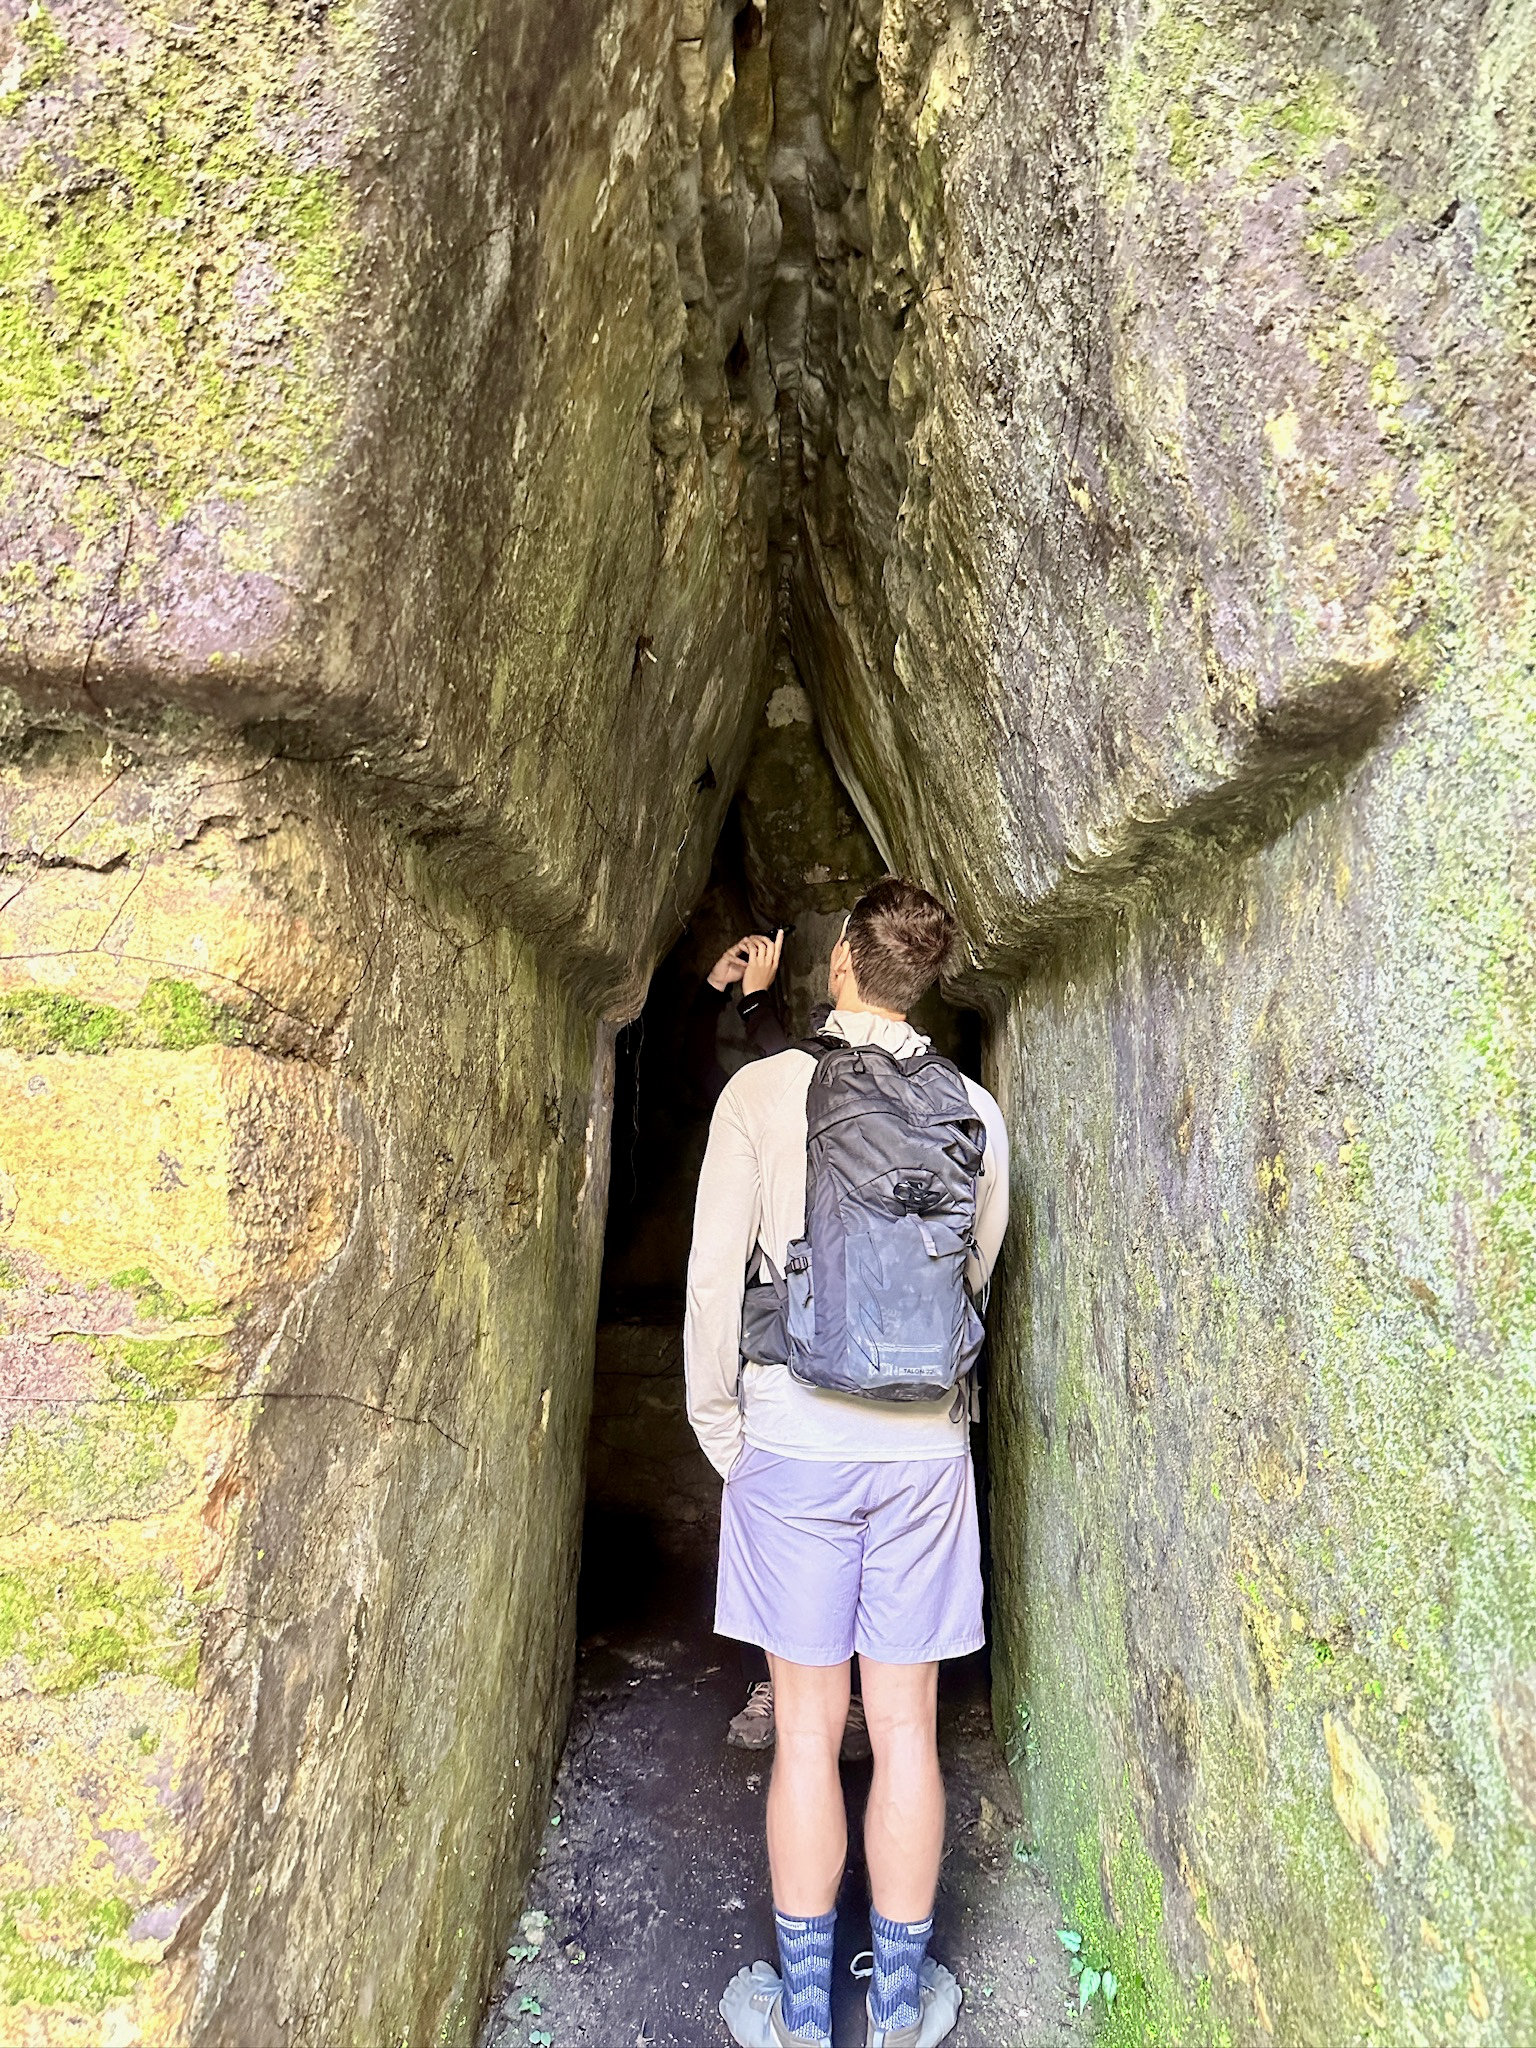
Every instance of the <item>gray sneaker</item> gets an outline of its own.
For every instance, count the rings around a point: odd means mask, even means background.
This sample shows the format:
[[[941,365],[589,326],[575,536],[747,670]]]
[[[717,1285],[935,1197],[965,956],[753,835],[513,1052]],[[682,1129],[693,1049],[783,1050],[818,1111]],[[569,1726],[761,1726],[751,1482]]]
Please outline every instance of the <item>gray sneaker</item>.
[[[768,1963],[761,1961],[737,1973],[727,1988],[718,2008],[734,2041],[742,2048],[833,2048],[829,2039],[811,2043],[788,2035],[782,2019],[782,1978]]]
[[[775,1739],[774,1694],[772,1682],[765,1680],[752,1685],[745,1706],[729,1723],[726,1740],[728,1745],[749,1750],[761,1750],[773,1746]]]
[[[877,2029],[867,2011],[866,2048],[936,2048],[956,2027],[963,1996],[956,1979],[946,1967],[927,1957],[922,1964],[920,1979],[920,2014],[916,2023],[901,2029]],[[853,1970],[855,1976],[870,1975],[871,1971],[860,1968],[863,1956],[855,1959]]]

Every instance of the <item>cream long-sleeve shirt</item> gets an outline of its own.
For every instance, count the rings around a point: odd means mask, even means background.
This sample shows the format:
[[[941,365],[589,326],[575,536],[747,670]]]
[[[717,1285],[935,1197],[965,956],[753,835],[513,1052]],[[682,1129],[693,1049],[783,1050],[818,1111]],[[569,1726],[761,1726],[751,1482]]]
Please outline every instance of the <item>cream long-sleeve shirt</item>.
[[[684,1344],[688,1413],[699,1442],[717,1471],[728,1474],[744,1443],[785,1456],[824,1461],[894,1461],[964,1455],[968,1447],[968,1421],[951,1396],[932,1402],[883,1404],[804,1385],[784,1365],[749,1362],[742,1371],[742,1399],[737,1396],[743,1286],[749,1259],[759,1245],[782,1273],[789,1243],[804,1232],[808,1089],[816,1064],[811,1054],[795,1049],[747,1065],[732,1078],[716,1105],[699,1183],[688,1275]],[[1008,1203],[1008,1140],[1000,1109],[988,1092],[967,1078],[965,1086],[987,1135],[978,1185],[972,1284],[988,1279],[1005,1233]],[[833,1012],[824,1028],[854,1044],[875,1044],[903,1058],[924,1050],[929,1042],[908,1025],[869,1014]]]

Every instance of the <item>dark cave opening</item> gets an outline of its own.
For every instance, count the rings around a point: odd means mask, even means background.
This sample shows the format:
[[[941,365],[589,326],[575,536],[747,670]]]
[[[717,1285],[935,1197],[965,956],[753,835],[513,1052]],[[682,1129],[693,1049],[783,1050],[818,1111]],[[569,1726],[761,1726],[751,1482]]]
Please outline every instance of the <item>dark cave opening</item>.
[[[801,801],[789,807],[789,833],[771,795],[774,772],[785,769],[784,722],[769,728],[725,820],[706,887],[678,938],[653,974],[643,1011],[619,1034],[615,1059],[610,1186],[597,1332],[580,1599],[580,1627],[584,1636],[673,1603],[664,1580],[696,1582],[701,1600],[718,1530],[720,1482],[698,1447],[686,1416],[681,1326],[695,1191],[715,1099],[726,1081],[751,1055],[735,1001],[712,998],[705,983],[717,958],[744,933],[786,930],[784,956],[773,1000],[790,1037],[807,1035],[843,912],[882,869],[822,751],[813,726],[797,719],[790,736],[802,756],[790,781]],[[967,1074],[980,1078],[982,1019],[933,991],[914,1012],[914,1022]],[[835,805],[833,820],[844,842],[855,833],[864,842],[855,861],[827,841],[827,811]],[[807,784],[817,845],[793,843],[805,824]],[[793,877],[797,868],[820,878],[796,901]],[[832,857],[806,862],[806,850]],[[842,908],[826,907],[841,889]]]

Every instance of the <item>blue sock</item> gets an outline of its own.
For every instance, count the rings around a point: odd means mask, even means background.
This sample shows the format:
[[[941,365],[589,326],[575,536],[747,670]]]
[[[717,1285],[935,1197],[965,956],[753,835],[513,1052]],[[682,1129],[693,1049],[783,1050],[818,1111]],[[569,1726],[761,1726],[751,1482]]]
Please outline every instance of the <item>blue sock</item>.
[[[932,1917],[913,1923],[895,1922],[872,1911],[873,1973],[869,1998],[871,2021],[877,2029],[895,2031],[915,2025],[920,2016],[920,1973],[933,1928]]]
[[[810,1918],[787,1916],[774,1910],[783,1981],[782,2016],[787,2033],[796,2040],[819,2041],[831,2038],[831,1989],[836,1911]]]

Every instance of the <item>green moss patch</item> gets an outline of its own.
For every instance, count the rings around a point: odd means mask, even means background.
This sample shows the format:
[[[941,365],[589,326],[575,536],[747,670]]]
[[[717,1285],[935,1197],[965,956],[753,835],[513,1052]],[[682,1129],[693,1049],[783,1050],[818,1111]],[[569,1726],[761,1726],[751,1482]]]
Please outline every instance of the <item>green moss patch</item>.
[[[0,997],[0,1043],[25,1054],[62,1051],[95,1053],[107,1051],[125,1040],[127,1018],[116,1008],[37,990],[22,990]]]
[[[150,1397],[148,1377],[137,1364],[120,1368],[128,1383],[111,1403],[45,1411],[13,1427],[0,1454],[0,1535],[12,1534],[45,1517],[71,1526],[161,1512],[185,1496],[194,1479],[189,1465],[171,1445],[177,1411],[167,1400]],[[170,1370],[157,1360],[153,1370]],[[129,1376],[142,1375],[142,1387]]]
[[[67,68],[69,47],[50,10],[39,1],[27,10],[17,28],[17,38],[25,57],[17,84],[10,92],[0,96],[0,119],[9,119],[33,94],[41,92],[58,82]]]
[[[208,1042],[227,1042],[240,1036],[238,1021],[192,983],[174,977],[152,980],[136,1008],[136,1022],[140,1042],[171,1050],[190,1049]]]
[[[312,124],[323,109],[300,83],[306,58],[324,68],[323,47],[298,10],[271,4],[212,4],[188,19],[149,0],[129,0],[121,45],[81,60],[45,8],[33,6],[21,27],[28,60],[5,110],[39,136],[0,191],[0,406],[14,441],[59,466],[122,478],[175,518],[212,488],[228,496],[292,474],[315,446],[318,396],[327,380],[326,330],[342,294],[346,253],[344,173],[295,145],[295,123]]]
[[[217,1315],[223,1305],[212,1298],[188,1303],[161,1282],[149,1267],[142,1265],[125,1269],[111,1276],[108,1285],[132,1294],[142,1315],[148,1320],[160,1322],[176,1322]]]
[[[79,1560],[39,1570],[0,1573],[0,1662],[18,1656],[27,1663],[32,1689],[50,1694],[71,1694],[118,1675],[153,1676],[184,1689],[194,1683],[197,1665],[196,1610],[175,1584],[148,1568],[115,1577],[97,1562]]]
[[[186,1051],[207,1043],[238,1043],[244,1037],[240,1019],[186,980],[162,977],[151,982],[133,1010],[34,988],[0,994],[0,1045],[27,1055],[61,1053],[102,1054],[127,1046]]]
[[[185,1300],[164,1284],[149,1267],[142,1265],[125,1269],[111,1276],[108,1285],[133,1295],[140,1314],[147,1322],[178,1323],[218,1316],[227,1305],[214,1298]],[[7,1284],[0,1276],[0,1286]]]
[[[94,2013],[129,1996],[148,1972],[149,1965],[131,1959],[119,1946],[132,1918],[131,1908],[121,1899],[98,1897],[72,1887],[47,1887],[31,1892],[11,1892],[0,1897],[0,2003],[71,2007]]]
[[[203,1395],[215,1381],[215,1362],[223,1358],[224,1344],[220,1336],[202,1336],[106,1339],[98,1342],[97,1349],[107,1360],[108,1385],[130,1401],[172,1402]]]
[[[1332,141],[1356,138],[1361,124],[1343,77],[1299,58],[1289,62],[1270,46],[1250,47],[1246,20],[1195,9],[1184,0],[1170,0],[1153,14],[1126,56],[1110,68],[1108,106],[1116,157],[1125,165],[1160,141],[1169,166],[1180,179],[1191,183],[1221,168],[1267,183],[1319,162]]]

